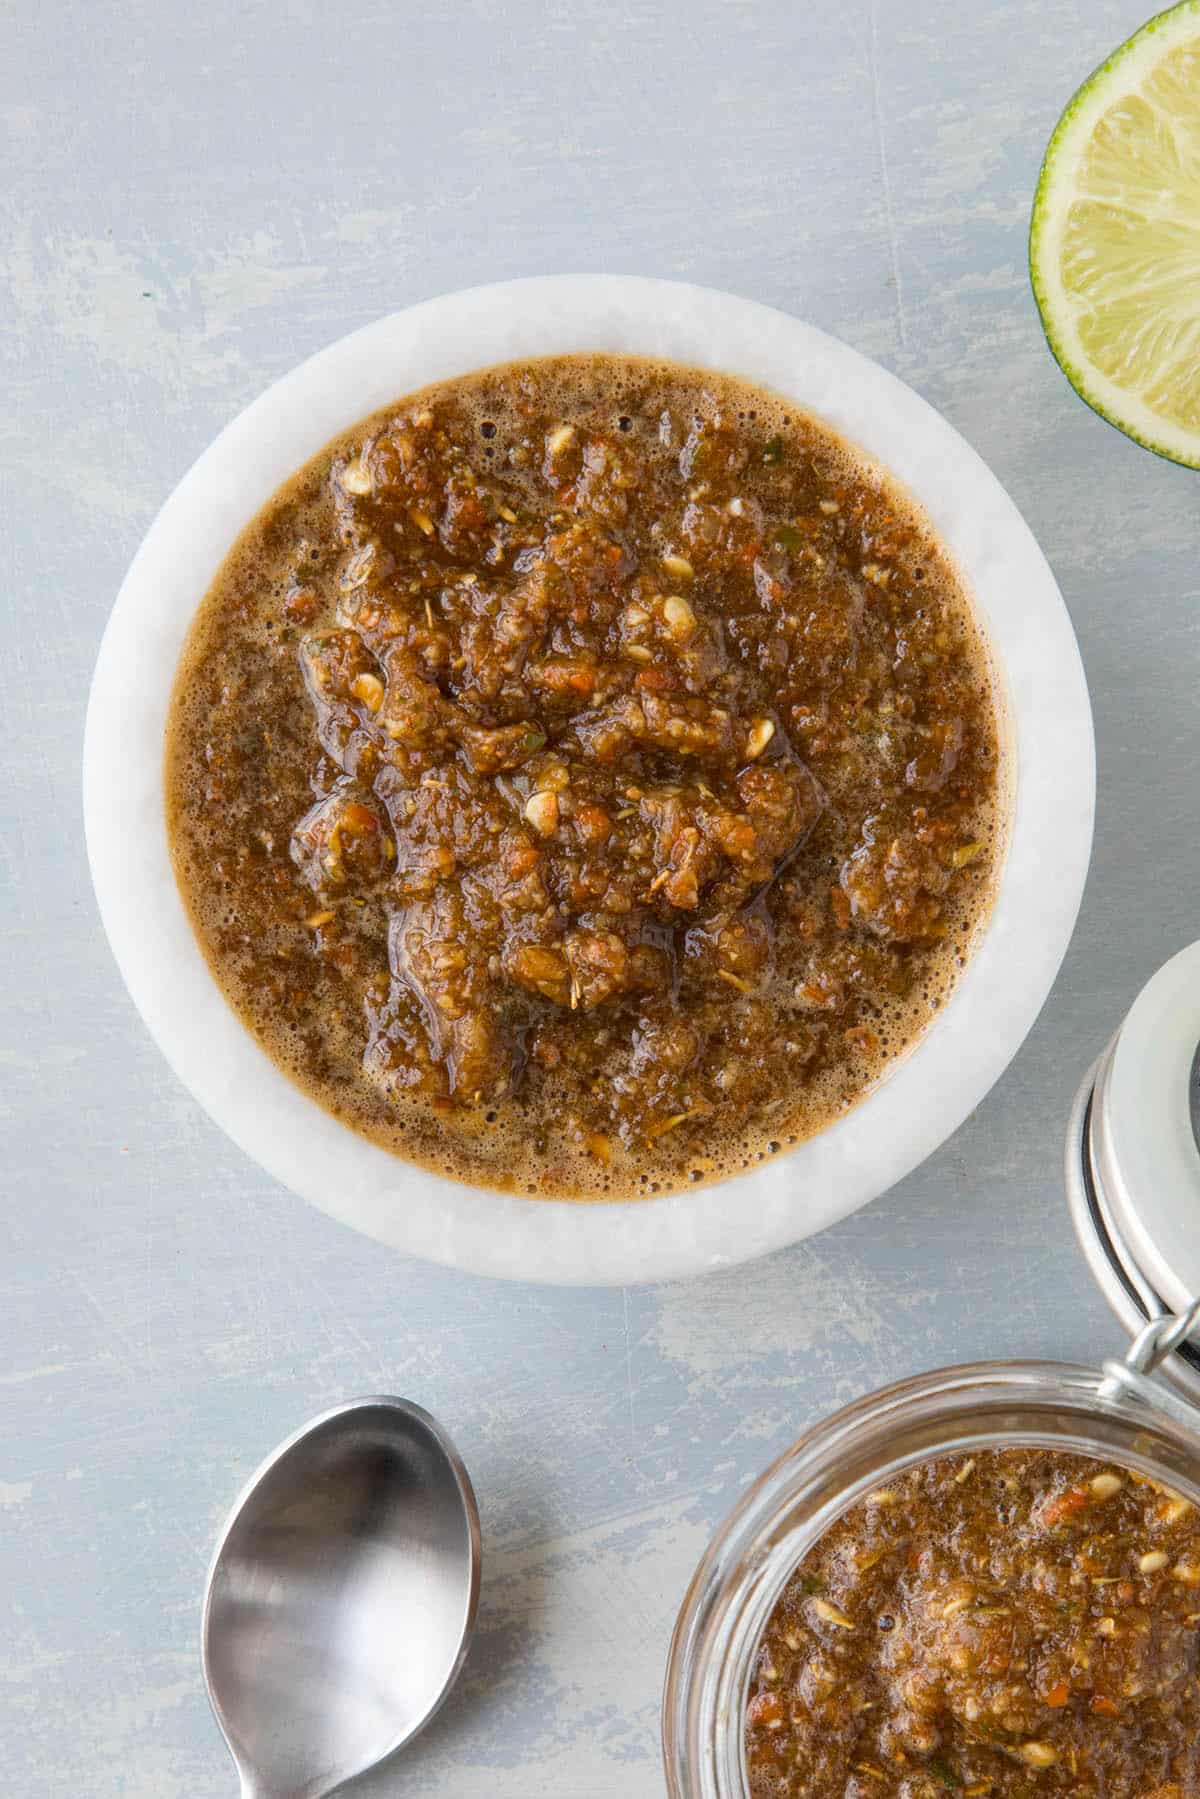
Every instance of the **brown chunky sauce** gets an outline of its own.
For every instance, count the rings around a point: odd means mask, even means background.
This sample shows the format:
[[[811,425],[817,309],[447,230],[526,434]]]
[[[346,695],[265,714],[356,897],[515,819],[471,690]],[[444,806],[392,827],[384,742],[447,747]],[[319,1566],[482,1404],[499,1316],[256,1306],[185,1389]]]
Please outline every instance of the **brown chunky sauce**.
[[[958,579],[919,512],[821,425],[749,385],[683,368],[606,357],[570,357],[495,369],[412,396],[357,427],[310,463],[263,508],[231,553],[194,622],[173,697],[167,748],[168,823],[178,878],[202,946],[232,1003],[269,1053],[330,1110],[386,1147],[451,1175],[532,1194],[627,1197],[730,1174],[818,1130],[855,1102],[920,1032],[949,992],[989,908],[1006,826],[994,695],[986,654]]]
[[[771,1617],[752,1674],[744,1733],[751,1799],[993,1799],[1070,1793],[1116,1799],[1189,1799],[1200,1791],[1200,1521],[1188,1500],[1122,1467],[1043,1449],[1014,1449],[939,1459],[909,1470],[850,1510],[823,1535],[792,1576]]]

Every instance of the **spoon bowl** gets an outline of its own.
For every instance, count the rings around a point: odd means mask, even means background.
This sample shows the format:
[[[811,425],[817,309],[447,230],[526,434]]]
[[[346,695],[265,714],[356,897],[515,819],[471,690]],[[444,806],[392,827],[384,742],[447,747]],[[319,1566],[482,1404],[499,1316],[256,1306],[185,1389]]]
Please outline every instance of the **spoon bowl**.
[[[211,1565],[204,1605],[201,1649],[209,1697],[241,1776],[243,1799],[321,1799],[391,1754],[417,1733],[439,1707],[463,1666],[475,1620],[480,1576],[480,1531],[477,1507],[467,1471],[448,1436],[424,1409],[398,1398],[374,1397],[348,1402],[313,1420],[280,1446],[249,1481],[225,1526]]]

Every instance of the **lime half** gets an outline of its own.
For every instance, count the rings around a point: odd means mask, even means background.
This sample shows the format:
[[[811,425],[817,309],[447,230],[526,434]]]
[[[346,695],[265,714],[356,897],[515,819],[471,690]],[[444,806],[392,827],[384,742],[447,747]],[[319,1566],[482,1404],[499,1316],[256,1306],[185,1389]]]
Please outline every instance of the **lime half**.
[[[1200,467],[1200,0],[1185,0],[1151,20],[1111,55],[1075,94],[1056,127],[1045,154],[1034,201],[1030,241],[1031,280],[1050,347],[1077,394],[1111,423],[1146,447],[1179,463]]]

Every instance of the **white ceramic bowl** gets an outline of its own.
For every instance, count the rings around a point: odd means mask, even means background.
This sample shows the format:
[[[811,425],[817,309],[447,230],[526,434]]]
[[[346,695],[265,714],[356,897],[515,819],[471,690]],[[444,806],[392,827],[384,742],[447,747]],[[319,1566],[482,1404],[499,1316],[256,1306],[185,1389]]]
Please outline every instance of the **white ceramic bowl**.
[[[959,1125],[1003,1071],[1036,1018],[1064,955],[1081,897],[1093,833],[1094,759],[1089,699],[1072,629],[1052,573],[1017,510],[978,456],[934,410],[885,370],[809,325],[745,300],[683,284],[623,277],[582,276],[525,280],[455,294],[402,311],[337,342],[276,383],[227,428],[178,485],[153,524],[124,581],[103,640],[91,694],[84,755],[85,825],[93,878],[105,927],[131,996],[176,1073],[228,1134],[272,1175],[329,1214],[395,1248],[481,1273],[556,1283],[619,1284],[680,1276],[755,1257],[818,1231],[876,1196],[921,1162]],[[709,1188],[628,1203],[586,1204],[519,1198],[448,1181],[395,1158],[334,1121],[276,1069],[239,1022],[212,979],[184,912],[168,859],[162,788],[163,741],[171,681],[192,615],[234,538],[286,477],[343,428],[421,385],[509,359],[575,351],[637,352],[740,375],[795,399],[899,476],[917,498],[968,578],[1007,686],[1016,781],[1010,847],[990,925],[945,1013],[877,1089],[826,1131],[749,1173]]]

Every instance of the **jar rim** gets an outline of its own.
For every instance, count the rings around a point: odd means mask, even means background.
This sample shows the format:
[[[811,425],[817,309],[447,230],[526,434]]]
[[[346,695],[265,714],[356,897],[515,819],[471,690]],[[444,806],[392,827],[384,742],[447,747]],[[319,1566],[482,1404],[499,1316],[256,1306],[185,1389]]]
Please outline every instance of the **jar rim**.
[[[933,1369],[875,1390],[817,1421],[765,1469],[718,1526],[688,1585],[677,1619],[668,1656],[662,1707],[662,1745],[669,1799],[749,1799],[742,1743],[742,1722],[753,1657],[780,1590],[805,1552],[856,1499],[907,1467],[945,1455],[989,1447],[1041,1446],[1113,1460],[1180,1490],[1200,1506],[1200,1410],[1194,1427],[1105,1387],[1101,1370],[1065,1362],[997,1360]]]

